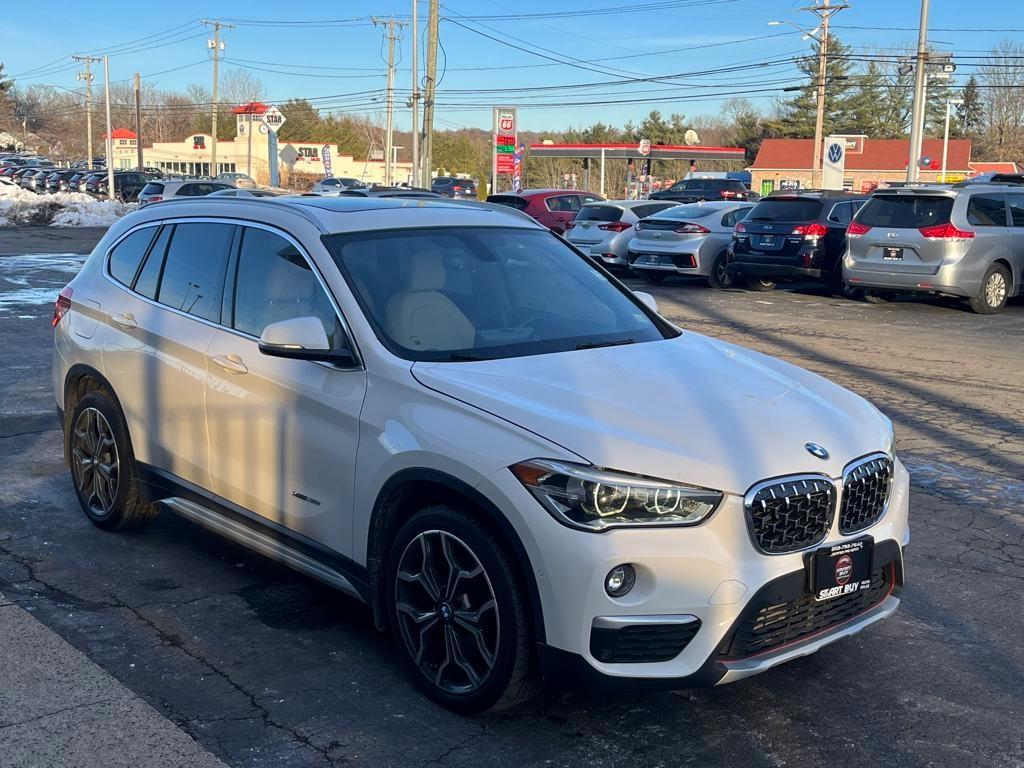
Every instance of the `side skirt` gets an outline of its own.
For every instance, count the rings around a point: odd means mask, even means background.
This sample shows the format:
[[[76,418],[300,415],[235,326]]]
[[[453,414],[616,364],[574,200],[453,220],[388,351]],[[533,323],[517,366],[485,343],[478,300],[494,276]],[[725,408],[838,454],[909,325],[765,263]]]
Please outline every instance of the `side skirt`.
[[[339,553],[333,551],[279,524],[257,515],[190,483],[153,467],[139,464],[138,470],[144,495],[153,503],[198,524],[207,529],[361,600],[370,604],[371,589],[367,569]]]

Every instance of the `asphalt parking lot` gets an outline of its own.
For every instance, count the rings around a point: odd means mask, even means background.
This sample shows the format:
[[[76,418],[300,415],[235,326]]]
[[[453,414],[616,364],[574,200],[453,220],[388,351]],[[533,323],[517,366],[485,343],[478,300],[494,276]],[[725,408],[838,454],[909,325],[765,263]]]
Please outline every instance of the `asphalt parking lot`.
[[[98,232],[48,230],[42,233],[1,231],[0,284],[0,589],[230,766],[821,766],[1024,766],[1024,613],[1020,610],[1024,584],[1024,300],[1018,299],[999,315],[982,318],[949,301],[902,301],[880,306],[831,298],[813,289],[717,292],[698,284],[668,283],[652,288],[664,315],[683,327],[772,353],[836,380],[872,400],[897,423],[897,449],[912,472],[911,539],[903,604],[896,616],[858,635],[758,677],[722,688],[638,696],[574,697],[550,693],[517,710],[469,720],[437,708],[414,690],[387,639],[375,633],[366,607],[169,514],[130,534],[107,534],[92,527],[79,510],[63,465],[49,378],[52,296],[74,272]]]

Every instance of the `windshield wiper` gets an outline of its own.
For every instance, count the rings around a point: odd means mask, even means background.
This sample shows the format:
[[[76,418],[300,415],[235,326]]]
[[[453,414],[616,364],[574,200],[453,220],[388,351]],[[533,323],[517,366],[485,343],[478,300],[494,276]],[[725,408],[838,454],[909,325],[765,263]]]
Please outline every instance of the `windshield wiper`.
[[[471,353],[461,352],[453,352],[448,356],[447,360],[453,362],[462,362],[477,361],[492,360],[496,358],[476,355]]]
[[[620,340],[599,342],[594,341],[581,343],[576,345],[575,349],[578,350],[625,345],[635,343],[633,338]]]
[[[773,217],[757,216],[759,217],[751,217],[746,220],[750,221],[774,221]]]

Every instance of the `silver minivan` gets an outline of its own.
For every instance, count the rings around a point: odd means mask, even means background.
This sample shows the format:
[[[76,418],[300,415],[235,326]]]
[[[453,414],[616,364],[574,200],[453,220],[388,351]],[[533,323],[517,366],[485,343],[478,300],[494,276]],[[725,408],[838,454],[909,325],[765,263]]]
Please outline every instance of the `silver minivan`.
[[[859,211],[847,230],[847,248],[843,263],[843,278],[848,287],[865,290],[865,298],[872,303],[886,302],[895,292],[939,294],[967,298],[974,313],[991,314],[1000,311],[1011,297],[1020,294],[1024,267],[1024,186],[999,184],[973,184],[957,187],[934,185],[878,190]]]

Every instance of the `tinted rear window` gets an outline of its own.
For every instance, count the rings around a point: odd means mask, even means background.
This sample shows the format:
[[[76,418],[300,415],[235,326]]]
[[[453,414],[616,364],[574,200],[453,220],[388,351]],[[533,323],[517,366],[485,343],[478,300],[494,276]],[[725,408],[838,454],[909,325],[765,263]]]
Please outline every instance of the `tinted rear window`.
[[[745,186],[741,182],[734,180],[705,180],[704,183],[705,187],[709,190],[716,191],[727,189],[732,190],[745,190]]]
[[[746,217],[747,221],[794,222],[812,221],[817,219],[820,215],[823,207],[821,202],[817,200],[794,198],[773,198],[759,201]]]
[[[709,207],[693,204],[687,204],[672,207],[664,211],[658,212],[654,218],[678,220],[690,220],[707,216],[715,210]]]
[[[160,183],[156,183],[150,182],[144,187],[141,194],[146,195],[162,195],[164,189],[164,185]]]
[[[860,209],[855,218],[859,223],[872,227],[909,228],[922,228],[937,224],[948,223],[953,205],[953,198],[944,196],[908,195],[878,195],[873,197]]]
[[[111,276],[123,285],[130,287],[133,283],[139,267],[157,230],[157,227],[146,227],[129,235],[116,246],[111,253],[109,260],[109,271]]]
[[[593,221],[612,222],[619,221],[623,213],[622,209],[613,206],[605,205],[584,205],[576,216],[576,222],[587,221]]]

